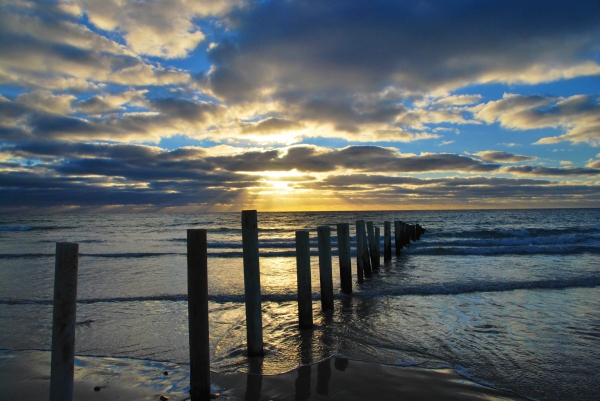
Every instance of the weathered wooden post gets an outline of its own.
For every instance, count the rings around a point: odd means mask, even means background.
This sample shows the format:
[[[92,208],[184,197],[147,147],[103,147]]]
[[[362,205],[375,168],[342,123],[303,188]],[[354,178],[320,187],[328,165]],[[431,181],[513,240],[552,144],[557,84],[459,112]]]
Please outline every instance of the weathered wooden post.
[[[389,221],[385,221],[384,224],[384,263],[387,263],[391,261],[391,253],[392,255],[391,249],[392,245],[391,244],[391,222]]]
[[[402,246],[401,241],[401,222],[396,220],[394,221],[395,239],[395,252],[397,258],[401,255],[401,250]]]
[[[318,237],[319,265],[321,292],[321,298],[322,310],[334,310],[333,293],[332,268],[331,247],[331,235],[329,226],[319,226],[317,229]]]
[[[75,343],[76,307],[78,266],[78,243],[56,243],[53,318],[50,387],[49,401],[71,401],[73,397],[74,371]]]
[[[366,222],[367,227],[368,241],[369,250],[371,266],[373,271],[378,270],[378,266],[376,258],[377,257],[376,252],[375,235],[373,222],[371,221]]]
[[[378,269],[380,266],[381,253],[380,250],[380,227],[375,227],[375,245],[376,259],[376,263]]]
[[[187,259],[188,305],[190,364],[190,393],[192,401],[211,399],[210,378],[209,328],[208,302],[207,229],[187,229]]]
[[[297,279],[298,289],[298,301],[299,323],[300,328],[313,328],[312,303],[311,274],[310,267],[310,253],[309,232],[304,230],[295,232],[296,240]]]
[[[367,237],[366,229],[364,229],[363,232],[363,257],[364,271],[365,277],[372,277],[372,269],[370,257],[369,247]],[[363,222],[363,228],[365,225],[364,220]]]
[[[364,232],[365,228],[363,219],[356,222],[356,245],[357,253],[356,251],[357,265],[357,277],[358,283],[364,283],[364,248],[365,246],[363,238],[364,238]]]
[[[340,280],[342,292],[345,294],[351,294],[352,292],[351,254],[350,245],[350,231],[348,223],[341,223],[337,225],[338,251],[340,274]]]
[[[263,340],[261,306],[260,278],[259,259],[258,235],[257,210],[246,210],[242,212],[242,235],[244,278],[245,294],[248,356],[263,355]]]
[[[409,247],[410,245],[409,225],[407,223],[403,223],[402,227],[402,231],[403,241],[404,246]]]

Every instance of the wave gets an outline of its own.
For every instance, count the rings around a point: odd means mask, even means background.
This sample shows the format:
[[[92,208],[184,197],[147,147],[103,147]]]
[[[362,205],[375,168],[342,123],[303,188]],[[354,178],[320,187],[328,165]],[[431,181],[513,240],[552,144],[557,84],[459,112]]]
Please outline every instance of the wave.
[[[460,238],[483,239],[506,238],[511,238],[516,237],[520,238],[529,237],[559,237],[590,234],[596,236],[600,235],[600,228],[558,228],[554,229],[540,228],[520,228],[518,229],[477,229],[461,231],[434,231],[428,230],[426,234],[427,238]]]
[[[469,247],[447,247],[443,246],[431,247],[419,247],[411,248],[411,255],[435,255],[439,256],[454,255],[532,255],[555,254],[582,254],[587,253],[596,254],[600,254],[600,246],[594,244],[584,245],[541,246],[531,244],[529,245],[525,244],[520,246],[512,246],[490,247],[479,246]]]
[[[597,245],[600,245],[600,236],[581,235],[577,235],[546,237],[520,237],[498,238],[479,239],[475,238],[440,241],[431,241],[421,242],[425,246],[483,246],[487,247],[502,246],[535,245],[550,245],[573,244],[581,244],[597,242]]]
[[[357,291],[350,295],[345,295],[340,293],[333,295],[337,300],[351,296],[369,298],[378,298],[384,296],[424,296],[447,295],[457,295],[474,293],[505,292],[519,290],[556,290],[572,288],[591,288],[600,286],[600,276],[588,276],[568,279],[553,279],[522,281],[483,282],[463,283],[434,283],[402,286],[397,288],[383,289],[376,291]],[[135,297],[87,298],[76,300],[80,304],[134,302],[163,301],[178,302],[187,301],[187,294],[156,295]],[[209,294],[209,300],[218,303],[245,303],[245,296],[241,294]],[[288,302],[297,300],[297,293],[270,294],[261,294],[262,302]],[[15,305],[27,304],[52,305],[52,300],[22,299],[0,299],[0,304]],[[320,300],[320,293],[313,293],[312,300]]]
[[[0,226],[0,231],[29,231],[35,228],[32,226]]]

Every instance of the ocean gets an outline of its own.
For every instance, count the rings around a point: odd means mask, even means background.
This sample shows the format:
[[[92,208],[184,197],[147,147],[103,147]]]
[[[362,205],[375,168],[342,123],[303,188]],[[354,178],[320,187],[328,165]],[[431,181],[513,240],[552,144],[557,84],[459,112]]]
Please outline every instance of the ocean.
[[[138,359],[188,364],[186,229],[208,229],[211,369],[217,372],[248,371],[270,374],[287,371],[301,364],[319,361],[333,355],[378,363],[427,368],[450,368],[473,381],[538,400],[598,400],[600,392],[600,209],[555,209],[547,210],[409,211],[370,212],[258,213],[265,357],[247,359],[241,235],[241,213],[140,214],[0,215],[0,350],[50,350],[55,243],[64,241],[80,243],[76,344],[77,355]],[[360,284],[356,283],[355,220],[373,221],[380,228],[383,251],[383,221],[399,220],[423,226],[427,231],[387,265],[382,262],[380,271]],[[314,330],[300,330],[297,324],[295,230],[310,230]],[[321,225],[332,226],[335,311],[321,313],[316,228]],[[354,294],[341,295],[338,269],[336,223],[350,223]]]

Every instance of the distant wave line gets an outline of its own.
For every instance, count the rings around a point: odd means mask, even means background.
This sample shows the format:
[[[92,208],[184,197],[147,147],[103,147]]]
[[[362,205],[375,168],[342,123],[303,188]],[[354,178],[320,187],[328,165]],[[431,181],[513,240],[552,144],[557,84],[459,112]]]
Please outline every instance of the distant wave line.
[[[505,292],[517,290],[536,290],[582,288],[591,288],[600,286],[600,276],[590,276],[564,280],[557,280],[553,279],[516,282],[500,282],[496,283],[490,282],[452,284],[452,283],[429,284],[403,287],[394,289],[384,289],[377,291],[355,291],[352,296],[358,297],[373,298],[384,296],[423,296],[446,295],[459,295],[479,292],[483,293],[494,292]],[[187,294],[173,294],[169,295],[157,295],[134,297],[95,298],[81,299],[76,300],[80,304],[132,302],[163,301],[181,302],[187,300]],[[261,294],[262,302],[283,302],[294,301],[298,298],[296,293],[272,294]],[[224,303],[228,302],[241,303],[245,301],[244,294],[220,294],[218,295],[209,295],[209,300],[218,303]],[[0,299],[0,304],[17,305],[25,304],[52,305],[53,300],[19,299]],[[334,295],[338,300],[349,296],[339,293]],[[320,300],[320,293],[313,293],[312,300]]]

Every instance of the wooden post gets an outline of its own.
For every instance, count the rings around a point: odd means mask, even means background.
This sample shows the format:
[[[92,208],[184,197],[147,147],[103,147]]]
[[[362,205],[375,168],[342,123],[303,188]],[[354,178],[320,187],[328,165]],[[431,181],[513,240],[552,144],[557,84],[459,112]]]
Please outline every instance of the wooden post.
[[[242,235],[243,257],[246,312],[247,338],[248,356],[263,355],[263,337],[262,326],[261,303],[259,258],[258,237],[257,210],[246,210],[242,212]]]
[[[295,232],[296,240],[297,279],[298,289],[298,301],[299,323],[300,328],[312,328],[313,324],[312,307],[311,271],[310,266],[310,253],[309,232],[304,230]]]
[[[401,255],[401,250],[402,246],[401,241],[401,222],[396,220],[395,222],[394,220],[395,240],[395,252],[397,258]]]
[[[380,227],[375,227],[375,246],[376,258],[376,262],[377,270],[380,266],[381,253],[380,250]]]
[[[51,363],[50,392],[49,401],[71,401],[73,397],[74,371],[75,343],[76,307],[78,266],[78,243],[56,243],[53,319]]]
[[[378,266],[376,258],[377,257],[376,252],[375,235],[373,222],[371,221],[366,222],[367,226],[368,241],[370,258],[371,266],[373,271],[378,270]]]
[[[207,260],[207,229],[187,229],[187,259],[188,305],[190,364],[190,393],[192,401],[201,400],[211,400],[210,375],[209,330]]]
[[[351,254],[350,245],[350,231],[348,223],[341,223],[337,225],[338,251],[339,257],[340,279],[342,292],[345,294],[351,294],[352,292]]]
[[[333,293],[332,268],[331,247],[331,235],[329,226],[319,226],[317,229],[318,235],[319,265],[321,292],[321,298],[322,310],[334,310]]]
[[[384,224],[384,263],[387,263],[391,261],[391,253],[392,255],[391,247],[392,249],[391,240],[391,222],[389,221],[385,221]]]
[[[372,277],[372,268],[370,259],[370,255],[367,237],[366,229],[364,230],[363,231],[363,257],[364,271],[365,277]],[[363,222],[363,228],[365,225],[363,220]]]
[[[364,283],[364,260],[363,256],[364,252],[364,240],[363,242],[365,228],[363,219],[356,222],[356,245],[357,253],[356,251],[357,265],[357,275],[358,283]]]
[[[406,247],[410,246],[410,239],[409,230],[409,226],[407,223],[403,223],[402,228],[403,243]]]

